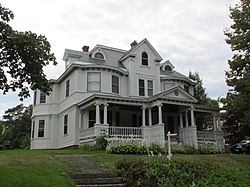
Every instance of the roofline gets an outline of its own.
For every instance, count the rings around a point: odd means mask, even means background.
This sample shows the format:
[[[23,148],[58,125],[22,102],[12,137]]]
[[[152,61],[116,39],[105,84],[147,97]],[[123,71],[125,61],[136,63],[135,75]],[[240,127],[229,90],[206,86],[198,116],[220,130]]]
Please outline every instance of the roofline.
[[[128,52],[125,50],[112,47],[102,45],[98,44],[92,49],[91,50],[89,53],[91,53],[89,54],[93,53],[94,50],[99,47],[102,48],[110,50],[119,52],[124,53]]]

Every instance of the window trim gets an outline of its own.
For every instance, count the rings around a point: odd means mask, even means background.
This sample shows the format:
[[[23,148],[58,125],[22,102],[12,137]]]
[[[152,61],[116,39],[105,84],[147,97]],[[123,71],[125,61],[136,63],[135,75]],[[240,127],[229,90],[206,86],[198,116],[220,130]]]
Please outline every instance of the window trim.
[[[147,92],[148,96],[153,96],[154,94],[154,85],[153,80],[147,80]],[[152,82],[152,86],[150,89],[149,85],[149,82]],[[152,90],[152,94],[153,95],[149,94]]]
[[[87,72],[87,91],[90,92],[101,92],[101,72]],[[95,74],[93,73],[99,74],[99,81],[93,81],[89,81],[89,75],[91,74]],[[97,83],[98,82],[99,84],[99,90],[90,90],[89,88],[89,84],[92,83],[93,82]]]
[[[112,93],[114,93],[119,94],[120,93],[120,89],[119,91],[120,87],[119,85],[120,85],[119,81],[120,81],[119,77],[115,75],[112,75],[111,78],[112,83],[111,86]],[[117,78],[117,86],[115,83],[114,85],[113,78]],[[116,91],[112,88],[115,87],[117,88],[117,92],[114,92]]]
[[[148,54],[144,51],[143,53],[142,51],[141,58],[141,62],[142,66],[149,66],[149,61]],[[144,55],[145,55],[145,56],[144,57]]]
[[[40,92],[40,104],[46,103],[46,93],[45,93],[41,91]]]
[[[139,79],[139,96],[145,96],[145,80],[143,79]],[[142,83],[143,81],[143,86],[144,87],[140,86],[140,81]],[[144,92],[141,92],[142,91]]]
[[[68,114],[67,114],[65,115],[64,116],[64,131],[63,129],[64,135],[66,135],[68,134]]]
[[[38,131],[38,138],[44,138],[45,136],[45,120],[39,120]],[[39,126],[42,125],[43,125],[43,127]],[[42,133],[42,136],[39,134]]]
[[[32,122],[32,127],[31,138],[33,139],[35,136],[35,121]]]
[[[35,107],[37,100],[37,90],[35,90],[34,93],[34,98],[33,103]]]
[[[70,86],[70,81],[69,78],[66,82],[65,92],[66,98],[69,96]]]
[[[97,52],[95,52],[93,56],[93,58],[101,60],[105,60],[105,57],[103,53],[99,51]],[[102,58],[96,57],[97,54],[99,54],[103,57]]]

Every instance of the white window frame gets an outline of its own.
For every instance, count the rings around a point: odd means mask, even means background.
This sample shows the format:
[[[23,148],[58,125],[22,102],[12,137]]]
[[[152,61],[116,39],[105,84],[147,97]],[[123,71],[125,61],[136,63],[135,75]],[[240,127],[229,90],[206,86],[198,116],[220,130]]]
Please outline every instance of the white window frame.
[[[69,96],[70,86],[70,82],[69,78],[66,82],[65,88],[65,92],[66,98]]]
[[[46,103],[46,93],[45,93],[42,91],[40,91],[40,103]]]
[[[119,88],[120,90],[120,85],[119,87],[120,83],[120,80],[118,76],[114,75],[111,76],[111,83],[112,81],[111,86],[112,93],[114,93],[119,94],[120,92]],[[113,78],[117,78],[117,83],[116,85],[113,81]],[[117,92],[116,93],[113,89],[113,86],[117,88]]]
[[[154,84],[153,80],[147,80],[147,92],[148,96],[153,96],[154,94]],[[152,82],[152,88],[149,88],[149,82]],[[152,90],[152,94],[148,94],[151,92]]]
[[[39,120],[38,127],[38,138],[44,138],[45,136],[45,120]],[[40,136],[39,132],[43,132],[43,136]],[[42,125],[43,125],[43,127],[39,126]],[[41,123],[42,122],[44,123]]]
[[[101,92],[101,72],[88,72],[87,75],[87,91],[90,92]],[[90,86],[88,86],[92,83],[99,83],[99,89],[98,90],[90,89]],[[91,73],[92,74],[98,74],[99,76],[99,80],[98,81],[94,80],[90,80]]]
[[[65,115],[64,116],[64,123],[63,134],[66,135],[68,134],[68,114],[67,114]],[[65,130],[66,127],[66,132]]]

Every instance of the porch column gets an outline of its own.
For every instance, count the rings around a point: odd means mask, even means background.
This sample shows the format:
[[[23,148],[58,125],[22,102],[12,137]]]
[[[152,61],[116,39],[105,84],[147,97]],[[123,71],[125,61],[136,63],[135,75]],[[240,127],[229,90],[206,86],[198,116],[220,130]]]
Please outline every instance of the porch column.
[[[180,122],[180,128],[183,128],[183,119],[182,112],[179,112]]]
[[[104,123],[105,125],[108,124],[107,121],[107,107],[109,106],[106,102],[104,105]]]
[[[219,117],[217,117],[218,129],[219,130],[221,131],[221,122]]]
[[[148,117],[149,121],[149,126],[152,126],[152,112],[150,106],[148,109],[148,113],[149,119]]]
[[[159,124],[162,124],[162,108],[160,108],[164,105],[160,104],[158,106],[158,112]]]
[[[188,110],[186,110],[185,113],[185,127],[188,127],[189,126],[188,121]]]
[[[94,124],[100,124],[100,105],[102,104],[98,103],[95,103],[96,109],[96,123]]]
[[[144,105],[142,108],[142,126],[146,126],[145,119],[146,115],[145,117],[145,111],[146,107]]]
[[[214,131],[217,130],[216,117],[216,115],[213,115],[213,129]]]
[[[193,112],[194,108],[192,105],[190,109],[191,121],[191,126],[195,126],[194,119],[194,110]]]

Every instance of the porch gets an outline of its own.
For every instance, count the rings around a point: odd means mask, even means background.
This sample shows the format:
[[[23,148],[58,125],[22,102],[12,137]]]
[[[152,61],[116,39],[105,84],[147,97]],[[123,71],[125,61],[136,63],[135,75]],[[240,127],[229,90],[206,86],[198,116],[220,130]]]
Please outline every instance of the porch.
[[[166,133],[169,131],[177,134],[177,141],[182,142],[182,144],[197,147],[202,144],[209,143],[214,143],[218,148],[223,148],[223,133],[220,126],[218,115],[218,111],[212,110],[213,109],[202,108],[191,103],[185,102],[158,100],[151,102],[145,99],[128,99],[120,98],[112,99],[109,97],[106,98],[103,96],[99,98],[95,97],[92,101],[78,107],[80,112],[79,119],[79,132],[78,136],[79,140],[79,144],[91,144],[95,143],[95,138],[104,133],[109,137],[126,138],[131,138],[140,139],[147,144],[155,143],[164,146],[166,142]],[[213,129],[209,131],[197,131],[196,120],[200,113],[203,113],[206,112],[212,116]]]

